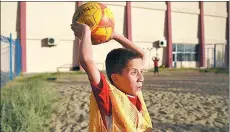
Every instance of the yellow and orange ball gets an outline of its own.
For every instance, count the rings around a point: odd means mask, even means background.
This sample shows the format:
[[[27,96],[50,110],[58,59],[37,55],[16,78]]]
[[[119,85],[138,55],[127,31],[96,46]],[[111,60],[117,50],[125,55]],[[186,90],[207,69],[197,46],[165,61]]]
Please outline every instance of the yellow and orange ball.
[[[90,27],[91,31],[91,37],[94,45],[95,44],[103,43],[109,40],[114,30],[115,25],[114,21],[114,17],[113,13],[108,7],[101,3],[95,2],[88,2],[78,7],[78,8],[74,14],[73,17],[72,22],[76,21],[80,23],[84,23],[88,25]]]

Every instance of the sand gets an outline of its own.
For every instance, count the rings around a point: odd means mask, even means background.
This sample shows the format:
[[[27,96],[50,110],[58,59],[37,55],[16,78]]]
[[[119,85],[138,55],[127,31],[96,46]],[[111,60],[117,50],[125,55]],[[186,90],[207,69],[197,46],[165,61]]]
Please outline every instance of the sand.
[[[142,90],[144,97],[151,119],[152,119],[154,132],[228,132],[229,122],[229,108],[228,92],[228,75],[220,75],[193,73],[189,73],[178,75],[170,72],[171,74],[162,73],[160,77],[154,77],[150,74],[145,75],[146,81]],[[77,75],[79,76],[59,77],[55,83],[57,91],[61,93],[61,98],[59,102],[56,103],[56,107],[52,115],[52,121],[50,124],[50,130],[53,132],[85,132],[88,130],[89,114],[89,98],[91,89],[87,81],[87,77],[84,75]],[[216,81],[215,85],[209,85],[215,81]],[[213,89],[219,89],[215,93]],[[163,79],[167,82],[162,83]],[[182,76],[186,76],[186,79]],[[213,75],[213,78],[210,76]]]

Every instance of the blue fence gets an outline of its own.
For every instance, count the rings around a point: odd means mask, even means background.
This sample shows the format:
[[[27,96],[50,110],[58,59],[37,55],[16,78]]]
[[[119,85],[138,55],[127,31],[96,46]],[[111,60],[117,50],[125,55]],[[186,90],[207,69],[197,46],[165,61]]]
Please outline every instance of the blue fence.
[[[21,71],[21,47],[20,42],[18,38],[16,39],[12,39],[12,35],[11,33],[9,37],[1,35],[1,86],[2,88],[5,84],[14,79],[14,77],[20,75]]]

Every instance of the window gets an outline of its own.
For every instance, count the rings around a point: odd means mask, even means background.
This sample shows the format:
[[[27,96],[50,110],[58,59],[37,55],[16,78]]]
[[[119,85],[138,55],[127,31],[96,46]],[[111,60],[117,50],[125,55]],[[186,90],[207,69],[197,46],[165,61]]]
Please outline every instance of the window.
[[[173,44],[173,52],[176,52],[176,44]]]
[[[183,53],[177,53],[177,61],[183,61]]]
[[[199,53],[195,53],[195,61],[198,61],[199,59]]]
[[[173,61],[175,61],[175,54],[173,54]]]
[[[184,53],[183,61],[191,61],[191,53]]]
[[[191,48],[193,47],[190,45],[184,45],[184,52],[191,52],[193,50]]]
[[[184,45],[180,44],[177,44],[177,52],[184,52]]]
[[[192,44],[173,44],[173,61],[198,61],[199,51],[199,46],[197,43],[196,45]]]
[[[196,61],[196,57],[197,59],[196,54],[196,53],[191,53],[191,61]]]

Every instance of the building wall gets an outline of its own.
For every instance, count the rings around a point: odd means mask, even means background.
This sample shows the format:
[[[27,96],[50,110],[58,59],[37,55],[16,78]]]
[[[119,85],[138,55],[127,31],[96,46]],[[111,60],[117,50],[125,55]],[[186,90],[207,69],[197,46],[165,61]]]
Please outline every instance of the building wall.
[[[55,72],[60,67],[68,67],[66,68],[60,68],[63,70],[69,70],[72,66],[73,48],[73,44],[74,36],[72,31],[70,27],[72,16],[75,10],[75,2],[27,2],[27,15],[26,21],[27,23],[27,31],[26,29],[27,35],[27,54],[26,52],[27,60],[27,72]],[[57,46],[51,47],[43,47],[43,40],[48,37],[54,37],[57,42]]]
[[[204,26],[205,32],[205,44],[207,45],[205,51],[206,57],[206,61],[207,67],[214,67],[214,49],[212,50],[211,51],[210,47],[215,48],[216,46],[216,67],[223,67],[225,66],[225,62],[224,61],[226,56],[225,55],[226,37],[226,30],[227,11],[227,3],[225,2],[204,2],[204,22],[205,28]]]
[[[172,21],[172,42],[174,43],[193,44],[198,44],[198,40],[199,38],[198,34],[199,30],[198,22],[199,12],[199,2],[173,2],[171,3],[172,17],[171,15]]]
[[[176,64],[176,68],[190,68],[199,67],[199,62],[191,61],[177,61]]]
[[[165,40],[166,38],[166,31],[165,27],[166,23],[166,16],[165,18],[166,10],[166,3],[164,2],[133,2],[131,3],[132,9],[131,8],[132,15],[132,19],[131,17],[132,23],[132,35],[134,44],[135,44],[140,47],[145,51],[146,57],[145,68],[152,68],[153,66],[152,56],[157,56],[160,58],[159,65],[165,64],[166,60],[164,54],[166,54],[166,51],[162,48],[157,48],[156,42],[159,40]]]
[[[14,40],[17,36],[17,28],[19,28],[18,25],[18,2],[1,2],[1,35],[7,36],[8,37],[12,32],[12,37]]]
[[[10,70],[10,44],[5,42],[1,41],[1,72],[9,72]]]
[[[222,43],[226,44],[226,23],[227,13],[226,2],[204,2],[204,15],[205,15],[204,19],[205,25],[205,34],[206,42],[207,44],[216,43]]]
[[[199,33],[198,35],[199,29],[199,2],[171,2],[171,6],[172,14],[171,12],[172,26],[172,43],[175,44],[198,44],[199,42]],[[176,67],[179,68],[185,67],[183,68],[192,67],[197,67],[198,62],[194,61],[178,61],[174,63],[176,63]]]
[[[26,26],[27,38],[26,42],[27,46],[27,65],[27,72],[54,72],[58,70],[65,71],[69,71],[72,66],[78,66],[77,59],[77,50],[75,38],[70,27],[72,16],[75,10],[76,2],[26,2]],[[131,2],[132,22],[132,38],[134,43],[145,51],[147,59],[146,57],[145,69],[153,67],[152,57],[157,55],[160,59],[159,65],[166,64],[167,56],[166,57],[167,52],[166,48],[156,48],[157,40],[165,40],[167,31],[166,26],[166,2]],[[172,42],[178,44],[199,44],[199,2],[171,2],[172,36]],[[208,59],[207,46],[217,44],[216,51],[218,60],[216,64],[223,67],[226,41],[226,19],[227,15],[226,2],[204,2],[205,41],[206,47],[206,63]],[[9,33],[13,33],[13,37],[16,39],[19,19],[18,2],[1,2],[1,34],[9,35]],[[101,2],[108,6],[113,11],[115,18],[115,29],[117,32],[126,36],[126,30],[125,26],[126,22],[125,15],[125,10],[126,2]],[[105,61],[106,55],[111,49],[122,47],[121,45],[114,41],[109,42],[101,45],[93,46],[93,52],[95,61],[99,69],[101,70],[105,68]],[[57,46],[49,47],[43,47],[44,39],[48,37],[54,37],[57,42]],[[177,66],[181,65],[181,67],[195,67],[199,66],[199,62],[187,62],[178,62]]]
[[[1,74],[3,75],[4,72],[9,72],[10,70],[10,44],[8,40],[7,40],[10,36],[11,33],[13,41],[12,42],[15,43],[15,41],[14,41],[17,37],[18,21],[18,9],[17,11],[18,2],[1,2]],[[12,47],[12,65],[13,71],[14,73],[15,61],[15,47],[13,43]]]
[[[225,62],[224,64],[225,56],[225,45],[222,43],[218,43],[216,44],[206,44],[205,53],[206,59],[206,63],[208,68],[219,67],[225,67]]]

